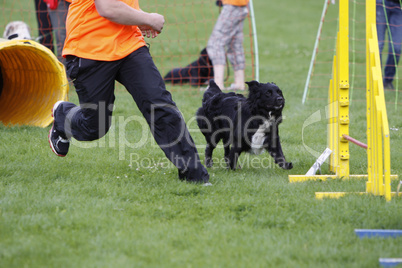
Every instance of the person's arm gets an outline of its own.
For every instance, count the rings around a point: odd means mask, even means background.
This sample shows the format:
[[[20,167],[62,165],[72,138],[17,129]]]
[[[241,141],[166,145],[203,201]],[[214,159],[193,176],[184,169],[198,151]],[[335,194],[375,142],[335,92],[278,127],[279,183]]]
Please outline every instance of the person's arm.
[[[119,24],[128,25],[138,26],[142,31],[146,31],[148,36],[156,37],[162,30],[165,21],[163,16],[159,14],[155,13],[149,13],[139,10],[137,10],[118,0],[95,0],[95,5],[99,15],[111,21]]]

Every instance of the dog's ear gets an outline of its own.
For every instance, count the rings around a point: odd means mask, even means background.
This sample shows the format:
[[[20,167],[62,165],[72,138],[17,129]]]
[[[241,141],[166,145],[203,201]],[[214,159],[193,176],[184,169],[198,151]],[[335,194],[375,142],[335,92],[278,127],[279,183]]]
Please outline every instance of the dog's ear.
[[[209,87],[215,87],[219,88],[215,82],[214,79],[210,79],[209,82]]]
[[[253,81],[246,82],[247,86],[248,84],[249,90],[251,93],[252,91],[260,86],[260,83],[257,81],[253,80]]]
[[[252,80],[254,81],[244,82],[250,87],[260,86],[259,85],[260,83],[258,81]]]

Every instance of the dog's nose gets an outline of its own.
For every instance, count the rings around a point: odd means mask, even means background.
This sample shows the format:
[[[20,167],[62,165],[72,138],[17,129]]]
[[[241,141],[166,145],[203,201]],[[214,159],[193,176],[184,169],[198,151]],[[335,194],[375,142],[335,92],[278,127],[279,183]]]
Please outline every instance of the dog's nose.
[[[279,96],[280,97],[276,97],[278,98],[276,99],[278,103],[282,104],[284,101],[283,97]]]

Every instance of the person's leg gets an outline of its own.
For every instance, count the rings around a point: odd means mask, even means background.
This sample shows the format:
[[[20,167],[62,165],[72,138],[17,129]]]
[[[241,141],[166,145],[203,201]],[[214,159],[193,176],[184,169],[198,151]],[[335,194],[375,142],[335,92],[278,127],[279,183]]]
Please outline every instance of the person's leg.
[[[244,90],[245,88],[245,74],[244,69],[239,69],[241,70],[235,70],[234,73],[234,83],[233,87],[238,90]]]
[[[390,3],[387,10],[389,26],[390,29],[388,55],[384,72],[384,84],[388,84],[392,83],[395,75],[401,52],[402,32],[402,11],[398,3]]]
[[[38,35],[39,33],[38,39],[39,43],[45,46],[51,50],[54,53],[52,26],[50,18],[48,11],[47,4],[42,0],[35,0],[36,18],[37,18],[38,28]]]
[[[384,0],[376,0],[376,20],[377,34],[379,46],[380,56],[381,56],[382,51],[383,51],[385,39],[385,34],[387,30],[386,18],[385,16],[383,3],[381,2]]]
[[[213,66],[214,76],[214,80],[215,82],[222,91],[224,88],[224,77],[225,65],[218,64],[214,64]]]
[[[67,16],[69,5],[70,3],[64,0],[59,0],[58,6],[57,9],[53,10],[49,10],[49,13],[53,27],[54,33],[56,40],[56,48],[57,57],[64,65],[65,61],[62,55],[62,51],[63,49],[66,36],[66,26],[65,24]]]
[[[156,141],[164,152],[166,156],[178,169],[180,178],[196,182],[208,182],[209,176],[205,167],[201,164],[197,150],[184,121],[183,117],[173,101],[171,95],[165,88],[165,84],[146,47],[142,47],[125,58],[120,69],[116,80],[123,84],[132,96],[147,122]]]
[[[107,62],[84,59],[72,56],[67,58],[67,73],[74,82],[77,94],[79,98],[80,107],[70,102],[62,102],[54,115],[54,128],[58,131],[64,134],[64,138],[68,138],[72,137],[80,141],[90,141],[98,139],[106,134],[110,127],[114,100],[115,100],[114,91],[115,78],[119,68],[119,61],[115,62]]]
[[[225,51],[227,46],[232,38],[230,34],[231,30],[231,18],[230,18],[232,6],[228,5],[224,5],[219,16],[209,39],[207,45],[207,49],[208,55],[213,64],[214,74],[214,79],[216,84],[222,89],[224,88],[224,71],[226,63],[226,55]]]
[[[235,7],[231,12],[232,26],[230,36],[232,36],[231,42],[229,43],[227,52],[227,56],[234,70],[234,83],[231,87],[234,89],[244,90],[245,86],[245,76],[244,72],[245,68],[245,58],[243,44],[243,23],[248,13],[248,7]]]

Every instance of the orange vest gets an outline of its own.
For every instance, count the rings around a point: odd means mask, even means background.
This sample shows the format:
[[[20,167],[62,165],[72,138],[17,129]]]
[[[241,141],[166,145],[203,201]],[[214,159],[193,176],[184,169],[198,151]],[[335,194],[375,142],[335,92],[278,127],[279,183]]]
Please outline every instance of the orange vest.
[[[222,0],[222,3],[227,5],[242,6],[246,6],[249,2],[249,0]]]
[[[110,21],[100,16],[96,9],[94,0],[74,0],[70,5],[66,25],[67,34],[63,51],[63,56],[70,55],[94,60],[111,61],[122,59],[139,48],[146,45],[141,32],[137,26],[130,26],[118,24]],[[136,9],[139,10],[139,5],[138,0],[122,0],[123,2]]]

